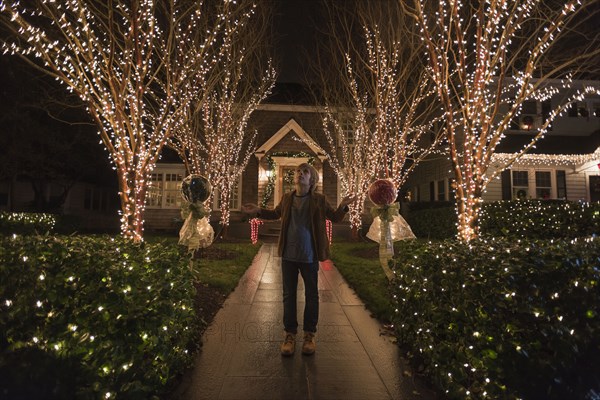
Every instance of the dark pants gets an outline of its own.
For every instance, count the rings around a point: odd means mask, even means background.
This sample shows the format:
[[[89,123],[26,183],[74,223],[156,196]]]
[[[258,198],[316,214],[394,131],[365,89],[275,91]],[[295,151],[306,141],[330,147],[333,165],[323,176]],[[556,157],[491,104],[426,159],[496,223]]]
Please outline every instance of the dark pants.
[[[282,261],[283,299],[284,311],[283,321],[285,331],[296,334],[298,325],[297,318],[297,296],[298,274],[299,272],[303,279],[305,290],[305,303],[303,329],[306,332],[311,332],[315,333],[318,320],[319,310],[318,277],[319,262],[305,263],[283,260]]]

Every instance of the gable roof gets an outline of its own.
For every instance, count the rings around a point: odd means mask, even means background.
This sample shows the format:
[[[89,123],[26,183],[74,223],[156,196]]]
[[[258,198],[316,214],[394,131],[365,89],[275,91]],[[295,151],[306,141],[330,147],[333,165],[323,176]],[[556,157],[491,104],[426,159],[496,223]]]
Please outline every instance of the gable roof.
[[[324,161],[326,157],[323,153],[314,143],[314,141],[306,131],[292,118],[285,124],[272,136],[255,151],[255,155],[259,160],[274,146],[282,139],[292,131],[314,152],[321,161]]]

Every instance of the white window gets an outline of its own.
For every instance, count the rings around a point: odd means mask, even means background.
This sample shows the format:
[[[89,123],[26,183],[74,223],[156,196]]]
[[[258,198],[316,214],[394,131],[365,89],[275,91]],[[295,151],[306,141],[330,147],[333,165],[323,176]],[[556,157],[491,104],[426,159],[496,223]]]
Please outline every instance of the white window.
[[[539,199],[550,199],[552,191],[551,172],[549,171],[535,171],[536,196],[535,197]]]
[[[232,189],[230,196],[229,207],[231,211],[237,211],[241,210],[241,196],[242,178],[241,174],[240,176]],[[218,188],[214,186],[213,191],[213,210],[219,210],[221,205],[220,196],[220,192]]]
[[[147,188],[146,205],[150,208],[179,208],[181,205],[181,186],[183,179],[183,173],[173,171],[152,173]]]
[[[512,193],[513,199],[528,199],[529,195],[528,171],[518,171],[512,170]]]
[[[162,178],[162,174],[156,174],[152,173],[147,188],[146,205],[150,207],[160,207],[162,200],[162,189],[163,185]]]
[[[414,186],[412,190],[411,201],[415,201],[417,202],[421,201],[420,196],[420,192],[418,184],[417,186]]]
[[[165,181],[164,184],[164,207],[168,208],[177,207],[181,207],[181,189],[183,177],[181,174],[173,173],[165,173],[164,176]]]
[[[437,200],[439,201],[443,201],[447,200],[446,193],[446,180],[441,180],[437,181]]]
[[[573,117],[586,118],[590,116],[590,112],[587,103],[582,101],[583,102],[574,102],[569,108],[567,113],[569,117]]]
[[[510,129],[515,130],[529,131],[533,129],[539,128],[541,122],[540,113],[540,109],[543,108],[540,103],[530,100],[522,103],[520,114],[512,120]]]
[[[557,195],[557,175],[556,171],[548,170],[524,169],[511,171],[512,185],[512,195],[513,199],[526,199],[530,198],[539,199],[554,199]],[[562,192],[566,192],[565,187]],[[564,185],[564,181],[560,184]]]

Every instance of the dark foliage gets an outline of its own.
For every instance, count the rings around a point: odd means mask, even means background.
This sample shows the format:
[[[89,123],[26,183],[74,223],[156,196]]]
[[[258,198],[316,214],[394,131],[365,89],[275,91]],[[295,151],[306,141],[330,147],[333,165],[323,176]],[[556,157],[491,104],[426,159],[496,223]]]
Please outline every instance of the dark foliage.
[[[537,238],[541,239],[564,238],[572,238],[585,235],[600,234],[600,203],[577,202],[558,200],[533,200],[498,201],[483,204],[479,220],[480,234],[485,237]],[[417,237],[428,239],[447,239],[456,237],[456,226],[457,220],[455,208],[450,203],[442,202],[436,202],[430,203],[410,203],[406,219]]]
[[[448,240],[436,243],[408,242],[395,263],[397,278],[393,283],[392,295],[396,312],[395,323],[398,340],[414,363],[451,399],[478,398],[513,399],[584,399],[600,391],[600,369],[597,360],[600,355],[600,307],[598,303],[600,296],[600,238],[591,239],[519,240],[502,239],[473,241],[467,245]]]
[[[106,236],[92,237],[30,236],[13,235],[0,237],[0,279],[2,286],[0,301],[0,374],[3,378],[1,397],[6,398],[64,398],[65,392],[78,398],[105,398],[106,393],[118,394],[131,399],[149,399],[168,391],[178,375],[191,365],[193,352],[198,347],[201,321],[195,309],[194,301],[196,294],[193,275],[178,247],[159,243],[139,245]]]

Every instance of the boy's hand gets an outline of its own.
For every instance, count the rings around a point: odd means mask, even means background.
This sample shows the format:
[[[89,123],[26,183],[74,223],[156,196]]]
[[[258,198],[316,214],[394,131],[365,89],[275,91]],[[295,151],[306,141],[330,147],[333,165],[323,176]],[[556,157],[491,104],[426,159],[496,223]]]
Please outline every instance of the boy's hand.
[[[339,207],[345,207],[354,202],[357,198],[357,196],[355,195],[348,195],[342,199],[339,205]]]
[[[257,205],[249,203],[247,204],[246,204],[241,207],[241,211],[247,214],[255,214],[259,212],[261,210],[260,209]]]

